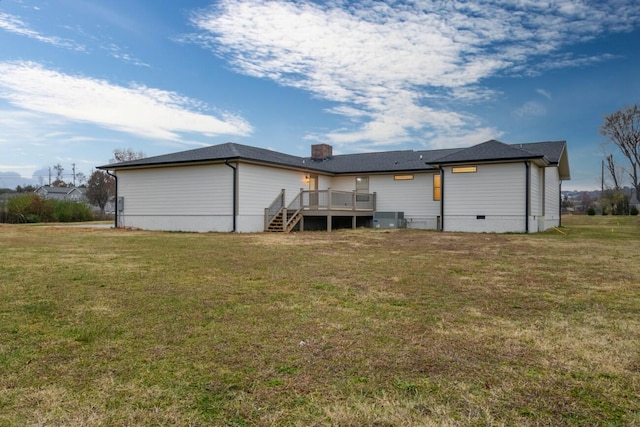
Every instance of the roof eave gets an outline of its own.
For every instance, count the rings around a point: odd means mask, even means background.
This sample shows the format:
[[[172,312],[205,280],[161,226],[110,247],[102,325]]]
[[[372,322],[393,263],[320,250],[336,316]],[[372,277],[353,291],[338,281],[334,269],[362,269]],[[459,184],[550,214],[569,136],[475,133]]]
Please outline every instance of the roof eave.
[[[567,147],[566,143],[562,146],[562,151],[559,157],[558,166],[558,170],[560,179],[564,181],[565,180],[570,180],[571,178],[570,174],[570,170],[567,151]]]
[[[225,161],[240,160],[239,155],[234,157],[228,157],[216,159],[189,160],[179,161],[157,162],[149,163],[127,164],[114,164],[99,166],[95,169],[106,170],[113,170],[115,171],[125,169],[142,169],[159,167],[192,165],[205,164],[224,163]]]
[[[348,170],[336,170],[330,167],[318,167],[312,162],[305,162],[297,165],[246,158],[239,156],[214,159],[177,161],[136,164],[114,164],[99,166],[95,168],[102,170],[127,170],[157,168],[162,167],[224,163],[226,161],[242,161],[248,163],[280,167],[299,170],[305,170],[333,175],[359,174],[409,173],[430,172],[437,170],[437,167],[427,167],[423,169],[417,168],[402,168],[402,167],[377,170],[370,169],[358,171]]]

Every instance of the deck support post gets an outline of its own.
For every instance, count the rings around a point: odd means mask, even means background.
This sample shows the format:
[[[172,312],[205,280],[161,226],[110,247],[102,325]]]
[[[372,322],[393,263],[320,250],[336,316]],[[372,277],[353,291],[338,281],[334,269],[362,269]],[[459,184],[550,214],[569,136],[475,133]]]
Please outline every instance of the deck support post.
[[[270,209],[266,208],[264,210],[264,230],[266,231],[268,228],[268,224],[269,210]]]

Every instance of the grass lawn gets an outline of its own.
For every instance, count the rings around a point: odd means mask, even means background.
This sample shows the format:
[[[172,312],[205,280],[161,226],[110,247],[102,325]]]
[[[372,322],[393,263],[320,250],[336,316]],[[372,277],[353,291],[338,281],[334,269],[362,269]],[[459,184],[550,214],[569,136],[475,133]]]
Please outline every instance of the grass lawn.
[[[353,230],[283,234],[191,234],[80,228],[0,226],[0,426],[35,425],[120,426],[124,425],[237,426],[361,426],[640,425],[640,218],[636,217],[565,217],[562,230],[530,235],[459,234],[411,230]]]

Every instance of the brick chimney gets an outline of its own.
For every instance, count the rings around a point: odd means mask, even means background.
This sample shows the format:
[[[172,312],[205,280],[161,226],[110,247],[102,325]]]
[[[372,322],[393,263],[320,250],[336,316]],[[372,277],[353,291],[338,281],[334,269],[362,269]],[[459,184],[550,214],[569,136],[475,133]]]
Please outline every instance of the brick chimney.
[[[327,144],[315,144],[311,146],[311,160],[324,160],[332,157],[332,146]]]

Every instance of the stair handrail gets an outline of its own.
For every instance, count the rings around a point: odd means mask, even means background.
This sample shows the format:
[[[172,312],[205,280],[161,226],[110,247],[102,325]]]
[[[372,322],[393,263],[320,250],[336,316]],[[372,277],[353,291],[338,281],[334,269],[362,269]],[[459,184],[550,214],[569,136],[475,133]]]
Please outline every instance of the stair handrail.
[[[278,195],[273,201],[268,208],[265,208],[265,231],[271,222],[285,207],[285,189],[281,189],[281,191]]]
[[[298,214],[303,208],[302,200],[302,196],[305,190],[301,190],[299,193],[291,202],[287,207],[287,214],[285,217],[284,226],[283,226],[285,230],[289,230],[290,223],[297,219]],[[289,219],[288,211],[295,211]]]

